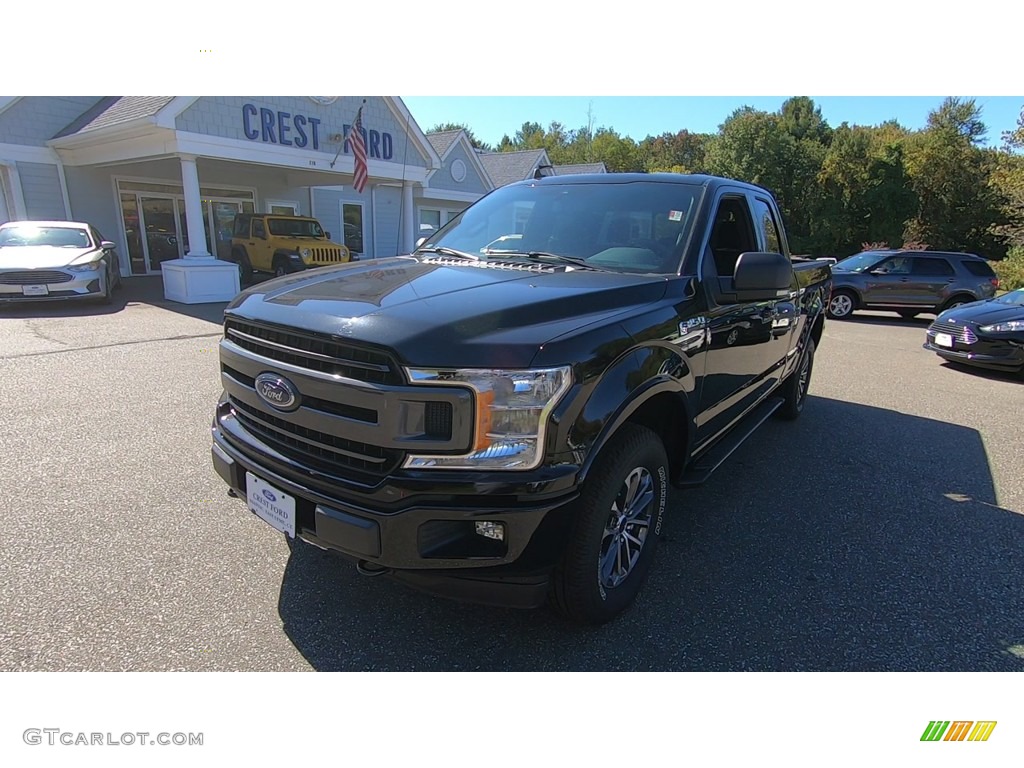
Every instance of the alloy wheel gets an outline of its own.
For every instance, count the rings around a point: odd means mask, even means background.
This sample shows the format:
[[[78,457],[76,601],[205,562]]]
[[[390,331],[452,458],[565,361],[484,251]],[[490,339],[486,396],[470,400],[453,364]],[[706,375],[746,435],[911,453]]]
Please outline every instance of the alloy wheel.
[[[649,532],[653,517],[655,493],[653,477],[646,467],[635,467],[627,475],[614,502],[603,534],[598,562],[598,576],[601,586],[607,589],[615,588],[628,578],[639,558]]]
[[[829,306],[830,313],[835,317],[845,317],[853,311],[853,303],[850,297],[845,294],[839,294],[832,297]]]

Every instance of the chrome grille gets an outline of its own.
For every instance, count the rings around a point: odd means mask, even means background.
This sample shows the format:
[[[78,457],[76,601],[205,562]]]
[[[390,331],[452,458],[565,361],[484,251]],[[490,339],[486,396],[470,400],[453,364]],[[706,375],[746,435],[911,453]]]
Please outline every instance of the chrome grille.
[[[401,452],[341,438],[302,427],[252,407],[234,398],[230,398],[230,404],[235,418],[246,430],[279,453],[304,466],[319,470],[328,474],[337,474],[339,470],[345,468],[379,477],[395,469],[402,457]]]
[[[311,370],[323,372],[369,383],[384,384],[402,384],[404,380],[395,364],[388,354],[326,337],[232,319],[228,319],[225,324],[225,335],[228,340],[249,351],[264,357]]]
[[[11,285],[49,284],[70,282],[74,279],[72,275],[64,272],[53,270],[27,270],[19,271],[0,272],[0,284]]]
[[[945,333],[951,335],[955,340],[968,345],[976,343],[979,339],[971,327],[947,321],[948,322],[936,322],[932,323],[927,332],[929,336],[933,336],[938,333]]]

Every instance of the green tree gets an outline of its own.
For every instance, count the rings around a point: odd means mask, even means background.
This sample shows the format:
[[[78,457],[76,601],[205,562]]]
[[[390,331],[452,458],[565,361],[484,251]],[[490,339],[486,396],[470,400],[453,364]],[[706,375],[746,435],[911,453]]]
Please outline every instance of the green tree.
[[[980,110],[972,100],[946,99],[940,107],[929,115],[927,128],[907,140],[907,165],[912,187],[918,198],[917,214],[909,220],[904,231],[904,240],[923,243],[932,248],[978,252],[989,257],[1001,258],[1006,252],[1005,242],[995,234],[995,228],[1006,224],[999,193],[989,182],[999,163],[998,152],[976,146],[986,132],[980,117]]]
[[[848,125],[844,123],[834,130],[818,179],[820,202],[813,215],[813,230],[817,253],[842,257],[857,252],[864,243],[900,244],[907,220],[916,214],[917,200],[910,186],[903,159],[903,152],[899,137],[905,133],[879,128]]]
[[[646,171],[653,172],[702,173],[706,168],[706,148],[711,137],[707,134],[692,133],[684,129],[674,133],[668,132],[656,137],[649,136],[640,142],[639,148]]]
[[[1003,151],[997,155],[994,169],[990,178],[990,183],[999,199],[1004,221],[994,223],[992,229],[993,234],[1001,239],[1011,248],[1024,249],[1024,157],[1020,153],[1024,148],[1024,109],[1021,110],[1016,129],[1003,134]]]

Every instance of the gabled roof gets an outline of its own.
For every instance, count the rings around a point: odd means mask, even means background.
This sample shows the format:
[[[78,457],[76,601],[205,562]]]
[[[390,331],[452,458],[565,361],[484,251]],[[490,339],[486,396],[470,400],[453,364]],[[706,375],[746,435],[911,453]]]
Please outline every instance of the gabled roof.
[[[105,97],[70,124],[55,135],[54,139],[114,126],[143,118],[153,117],[176,97],[169,96],[123,96],[119,97]]]
[[[608,173],[607,168],[603,162],[579,164],[558,165],[554,166],[555,175],[566,175],[590,173]]]
[[[454,130],[450,131],[445,131],[425,134],[428,140],[438,154],[443,158],[446,153],[456,142],[462,130]]]
[[[490,178],[497,187],[532,177],[534,171],[538,165],[551,165],[545,149],[511,152],[485,153],[478,155]]]

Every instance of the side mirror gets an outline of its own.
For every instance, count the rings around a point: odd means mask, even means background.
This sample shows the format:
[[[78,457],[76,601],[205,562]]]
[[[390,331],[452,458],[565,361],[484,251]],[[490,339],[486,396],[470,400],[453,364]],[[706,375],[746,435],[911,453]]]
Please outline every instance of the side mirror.
[[[101,249],[106,250],[112,250],[116,248],[116,244],[114,242],[107,240],[103,240],[100,244]]]
[[[745,252],[740,255],[736,264],[733,282],[737,298],[741,301],[751,301],[778,299],[780,292],[791,289],[794,274],[792,264],[786,256],[776,253],[754,252]]]
[[[426,237],[421,237],[416,241],[415,248],[418,249],[426,242],[427,242],[428,238]]]
[[[331,234],[329,231],[325,231],[324,235],[327,240],[330,240],[331,238]]]

